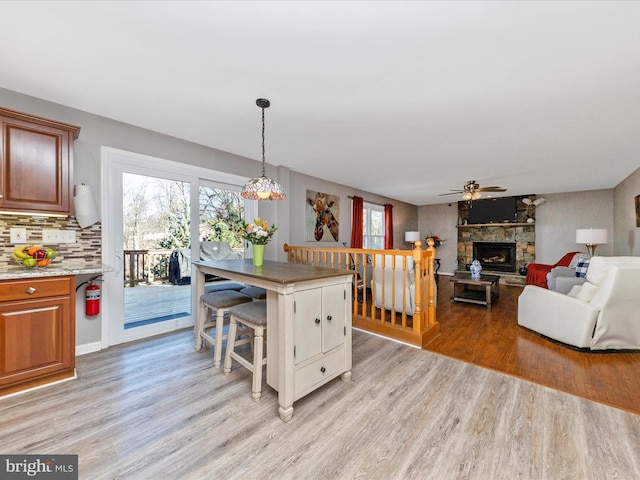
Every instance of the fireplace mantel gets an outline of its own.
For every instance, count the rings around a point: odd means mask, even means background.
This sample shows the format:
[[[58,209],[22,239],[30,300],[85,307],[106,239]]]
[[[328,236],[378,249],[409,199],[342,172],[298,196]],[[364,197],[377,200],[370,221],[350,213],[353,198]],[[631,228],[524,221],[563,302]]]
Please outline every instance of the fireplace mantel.
[[[475,224],[459,225],[458,224],[457,228],[469,228],[492,227],[503,227],[503,228],[523,226],[529,226],[533,223],[516,223],[504,222],[502,223]]]

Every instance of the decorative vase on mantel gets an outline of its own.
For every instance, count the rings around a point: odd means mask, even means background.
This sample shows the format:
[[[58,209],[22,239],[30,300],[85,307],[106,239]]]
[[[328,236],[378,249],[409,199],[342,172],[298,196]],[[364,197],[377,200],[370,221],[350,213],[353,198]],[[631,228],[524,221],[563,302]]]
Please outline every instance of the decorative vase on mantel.
[[[482,268],[481,263],[476,259],[474,259],[471,264],[470,266],[471,278],[477,280],[481,279],[481,274]]]
[[[264,251],[265,245],[263,244],[252,244],[253,258],[253,265],[257,267],[263,266],[264,256]]]

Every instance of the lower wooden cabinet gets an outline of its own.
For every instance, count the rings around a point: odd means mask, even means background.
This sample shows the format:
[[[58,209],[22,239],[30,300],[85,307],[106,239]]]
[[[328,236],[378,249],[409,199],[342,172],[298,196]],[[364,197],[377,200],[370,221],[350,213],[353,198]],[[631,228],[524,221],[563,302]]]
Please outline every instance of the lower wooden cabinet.
[[[75,276],[61,276],[59,277],[42,277],[25,280],[12,280],[0,281],[0,352],[0,395],[74,376],[75,364]]]

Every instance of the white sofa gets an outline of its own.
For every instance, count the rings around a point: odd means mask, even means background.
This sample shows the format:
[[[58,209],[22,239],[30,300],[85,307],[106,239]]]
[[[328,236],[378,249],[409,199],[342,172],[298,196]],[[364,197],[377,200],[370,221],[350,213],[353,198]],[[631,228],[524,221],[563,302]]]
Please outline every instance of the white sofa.
[[[413,315],[415,308],[414,288],[415,276],[415,265],[412,257],[399,255],[375,255],[375,266],[373,269],[373,277],[371,281],[371,285],[374,303],[375,307],[382,308],[384,303],[384,309],[398,312],[402,312],[404,304],[407,315]],[[406,259],[406,267],[403,271],[403,259]],[[392,265],[395,256],[395,269]],[[381,293],[384,285],[384,297]],[[382,267],[383,261],[384,256],[384,268]]]
[[[640,349],[640,257],[593,257],[588,267],[586,281],[583,285],[575,286],[567,295],[531,285],[526,286],[518,300],[518,324],[561,342],[581,348],[589,348],[593,350],[622,349]]]
[[[576,277],[576,268],[579,262],[591,260],[589,254],[580,253],[576,253],[568,266],[559,266],[552,268],[550,272],[547,275],[547,286],[549,290],[551,290],[566,294],[576,285],[581,285],[586,281],[586,277]]]

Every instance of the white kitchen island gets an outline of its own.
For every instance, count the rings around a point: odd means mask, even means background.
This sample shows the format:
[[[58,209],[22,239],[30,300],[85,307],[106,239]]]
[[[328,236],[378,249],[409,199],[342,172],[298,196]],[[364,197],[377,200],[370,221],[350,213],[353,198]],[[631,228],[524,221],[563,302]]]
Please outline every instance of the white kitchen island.
[[[346,382],[351,376],[352,354],[352,310],[351,303],[353,272],[348,270],[328,268],[282,262],[265,261],[263,267],[253,267],[251,260],[194,261],[196,297],[198,301],[204,292],[205,274],[212,274],[249,285],[265,288],[267,293],[267,384],[278,392],[280,418],[287,423],[293,417],[293,402],[340,375]],[[204,324],[206,312],[201,304],[197,312],[197,325]]]

